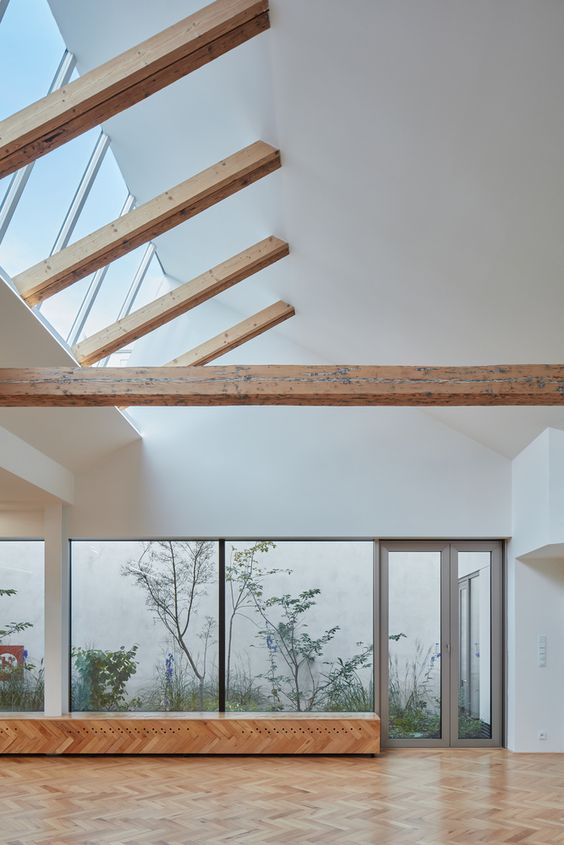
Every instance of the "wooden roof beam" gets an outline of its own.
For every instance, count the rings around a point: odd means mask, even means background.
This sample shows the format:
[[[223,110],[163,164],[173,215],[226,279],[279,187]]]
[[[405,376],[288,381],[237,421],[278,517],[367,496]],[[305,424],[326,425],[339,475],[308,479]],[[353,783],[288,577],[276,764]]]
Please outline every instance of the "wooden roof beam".
[[[258,34],[269,27],[268,0],[218,0],[210,5],[96,68],[10,117],[0,122],[0,178],[7,175],[106,120]]]
[[[82,366],[88,366],[104,358],[133,341],[145,335],[287,255],[289,251],[288,244],[274,237],[269,237],[186,283],[167,293],[77,344],[73,351],[75,356]]]
[[[279,301],[230,328],[209,340],[204,342],[169,362],[166,366],[200,366],[206,364],[231,351],[295,315],[295,311],[292,306],[282,301]]]
[[[564,405],[564,365],[500,365],[469,367],[351,366],[343,365],[323,366],[287,365],[247,366],[212,366],[113,368],[62,368],[0,369],[0,407],[129,406],[210,406],[241,405],[342,406],[529,406]]]
[[[131,250],[176,226],[277,169],[281,166],[279,151],[262,140],[252,144],[111,222],[15,277],[13,281],[24,299],[30,305],[35,305]]]
[[[278,302],[262,310],[251,317],[244,320],[209,340],[202,343],[164,365],[168,367],[173,366],[201,366],[220,357],[295,315],[295,311],[292,306],[282,301]],[[127,410],[122,405],[120,410]]]

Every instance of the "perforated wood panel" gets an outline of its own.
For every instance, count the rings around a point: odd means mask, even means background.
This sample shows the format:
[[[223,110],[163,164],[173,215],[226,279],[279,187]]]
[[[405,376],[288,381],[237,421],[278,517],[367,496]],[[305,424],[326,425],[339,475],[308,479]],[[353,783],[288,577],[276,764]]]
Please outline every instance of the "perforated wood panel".
[[[8,754],[357,754],[378,753],[380,749],[380,725],[378,717],[372,714],[359,714],[350,716],[279,714],[274,715],[212,714],[197,716],[161,715],[157,716],[72,714],[61,718],[8,716],[0,718],[0,753]]]

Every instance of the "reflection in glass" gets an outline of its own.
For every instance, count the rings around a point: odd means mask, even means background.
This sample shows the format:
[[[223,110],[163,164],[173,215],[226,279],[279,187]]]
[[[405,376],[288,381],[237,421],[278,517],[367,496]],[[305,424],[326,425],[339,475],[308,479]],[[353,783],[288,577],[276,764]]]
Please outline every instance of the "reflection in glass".
[[[188,541],[118,542],[72,542],[72,672],[71,709],[83,711],[209,711],[218,709],[217,636],[218,574],[218,544],[213,541]]]
[[[18,540],[14,541],[0,541],[0,711],[42,711],[44,706],[44,687],[43,670],[44,648],[44,591],[43,587],[44,545],[41,541]]]
[[[226,544],[226,695],[228,711],[373,711],[372,649],[372,593],[373,549],[371,542],[235,542]]]
[[[490,610],[491,552],[458,552],[459,617],[459,738],[465,739],[491,738],[490,653],[491,649]]]
[[[437,551],[420,552],[390,551],[388,574],[389,596],[388,622],[389,638],[389,672],[388,687],[389,735],[391,739],[420,739],[441,738],[441,614],[440,610],[441,588],[441,553]]]

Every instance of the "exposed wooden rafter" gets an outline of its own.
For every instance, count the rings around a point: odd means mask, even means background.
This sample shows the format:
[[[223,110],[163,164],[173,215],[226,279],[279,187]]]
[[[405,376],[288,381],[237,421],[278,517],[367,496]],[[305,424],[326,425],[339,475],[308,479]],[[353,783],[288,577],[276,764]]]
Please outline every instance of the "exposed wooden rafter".
[[[268,0],[217,0],[217,1],[91,71],[10,117],[0,123],[0,178],[10,173],[104,121],[251,38],[269,27]]]
[[[266,142],[258,141],[138,207],[15,277],[13,281],[28,305],[34,305],[51,296],[113,260],[190,218],[280,167],[280,152]]]
[[[188,282],[169,292],[77,344],[74,350],[75,357],[81,364],[86,366],[94,363],[122,348],[127,344],[141,337],[287,255],[289,250],[288,244],[275,237],[269,237]]]
[[[564,405],[564,365],[504,365],[469,367],[345,366],[268,365],[264,366],[213,366],[132,368],[64,368],[0,369],[0,407],[51,406],[150,406],[281,405],[378,406]]]
[[[294,308],[283,301],[279,301],[237,324],[211,339],[202,343],[185,353],[169,362],[166,366],[194,366],[203,365],[212,361],[288,319],[296,314]]]

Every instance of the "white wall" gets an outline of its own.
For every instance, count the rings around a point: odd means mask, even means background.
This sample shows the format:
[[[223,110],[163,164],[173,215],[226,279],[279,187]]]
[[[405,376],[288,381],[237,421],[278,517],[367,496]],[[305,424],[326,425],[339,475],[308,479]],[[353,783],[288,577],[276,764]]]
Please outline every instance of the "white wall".
[[[75,506],[69,510],[69,530],[71,537],[98,538],[137,538],[157,536],[308,537],[439,537],[498,538],[511,534],[510,461],[432,419],[417,409],[281,408],[145,409],[138,417],[145,438],[115,453],[93,470],[77,477]]]
[[[512,469],[512,491],[513,529],[512,554],[516,557],[533,549],[539,548],[549,541],[550,528],[549,481],[549,438],[550,430],[547,429],[513,460]]]
[[[510,713],[508,742],[511,749],[517,751],[541,751],[564,752],[564,560],[532,560],[522,561],[512,558],[515,624],[510,641],[513,657],[510,667],[511,672],[509,694]],[[537,636],[547,635],[547,665],[543,669],[537,665]],[[548,733],[545,741],[538,738],[539,730]]]
[[[508,745],[515,751],[564,751],[564,555],[562,551],[564,536],[564,431],[547,429],[513,461],[513,537],[508,549],[507,607],[508,615],[507,648],[508,689]],[[549,638],[547,667],[538,667],[537,648],[537,635],[545,635]],[[547,740],[538,740],[539,731],[547,732]]]
[[[39,538],[43,536],[44,526],[43,513],[43,509],[40,504],[24,506],[20,503],[16,504],[8,503],[0,503],[0,538],[6,539],[19,538]]]

